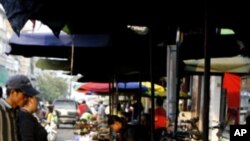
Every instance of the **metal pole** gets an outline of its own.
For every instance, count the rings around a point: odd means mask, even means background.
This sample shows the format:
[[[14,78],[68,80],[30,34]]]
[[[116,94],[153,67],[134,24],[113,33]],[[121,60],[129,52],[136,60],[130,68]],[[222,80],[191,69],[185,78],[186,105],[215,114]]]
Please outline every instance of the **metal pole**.
[[[112,115],[112,111],[111,113],[112,109],[112,90],[113,86],[112,86],[114,82],[111,80],[109,82],[109,115]]]
[[[148,36],[149,38],[149,51],[150,55],[149,53],[150,57],[150,72],[151,88],[151,141],[154,141],[154,117],[155,113],[154,111],[155,107],[155,103],[154,98],[155,97],[154,90],[154,82],[153,75],[154,73],[153,64],[154,66],[153,61],[153,50],[152,35],[150,34],[152,34],[150,31]]]
[[[167,48],[167,115],[170,119],[171,123],[172,124],[175,124],[176,114],[176,102],[177,104],[176,97],[176,82],[177,84],[176,75],[176,51],[176,45],[168,45]],[[173,125],[174,126],[176,125]]]
[[[142,122],[141,121],[141,111],[144,109],[141,109],[141,102],[142,88],[142,84],[140,74],[139,75],[140,79],[139,77],[139,95],[137,96],[138,106],[137,104],[138,108],[138,113],[139,111],[138,116],[138,123]]]
[[[203,132],[203,141],[208,141],[209,129],[209,117],[210,93],[210,53],[209,44],[212,34],[213,29],[208,25],[208,9],[206,4],[205,7],[205,11],[204,28],[204,52],[205,62],[204,79],[204,94],[203,105],[204,107],[202,112],[203,118],[202,122]]]
[[[174,128],[174,133],[177,133],[178,118],[179,112],[179,100],[180,84],[181,82],[180,81],[181,77],[180,79],[180,60],[181,62],[179,52],[180,49],[179,49],[181,42],[181,34],[180,29],[177,29],[176,40],[176,82],[177,80],[176,85],[176,94],[175,92],[176,98],[176,106],[175,111],[176,109],[176,114]]]

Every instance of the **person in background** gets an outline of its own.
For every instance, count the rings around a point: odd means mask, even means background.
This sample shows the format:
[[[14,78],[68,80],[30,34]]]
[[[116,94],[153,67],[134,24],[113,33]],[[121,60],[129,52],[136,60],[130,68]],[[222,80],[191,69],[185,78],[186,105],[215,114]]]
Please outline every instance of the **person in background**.
[[[105,117],[105,104],[104,106],[103,101],[99,101],[99,105],[98,109],[97,118],[98,121],[102,121]]]
[[[1,98],[0,101],[0,141],[18,141],[18,135],[16,123],[16,109],[25,105],[29,96],[31,96],[35,95],[40,92],[35,89],[32,86],[30,81],[27,76],[23,75],[16,75],[9,78],[6,84],[6,93],[7,97],[6,100]]]
[[[109,115],[108,118],[108,124],[112,131],[116,133],[116,139],[119,141],[150,141],[150,139],[151,139],[149,135],[146,127],[140,124],[127,124],[126,120],[123,118],[119,117],[115,115]]]
[[[36,118],[32,115],[37,111],[37,107],[38,101],[36,96],[30,96],[29,98],[28,96],[28,101],[19,111],[17,115],[18,125],[18,126],[20,137],[19,137],[21,141],[47,141],[47,132],[44,127],[43,128],[39,122],[38,122],[37,118]]]
[[[80,120],[82,120],[87,121],[87,122],[91,120],[93,115],[92,114],[90,110],[89,110],[85,112],[81,115]]]
[[[151,123],[150,125],[151,121],[150,123],[151,117],[150,113],[145,113],[141,116],[140,125],[141,123],[144,127],[145,126],[146,129],[149,129],[147,131],[149,132],[147,134],[151,136]]]
[[[140,117],[140,115],[143,113],[144,109],[144,108],[141,101],[138,102],[137,100],[134,104],[132,104],[133,109],[132,110],[132,121],[138,121]]]
[[[159,138],[162,132],[163,131],[167,129],[168,121],[168,120],[165,109],[163,107],[163,99],[161,97],[157,97],[156,102],[157,109],[156,107],[155,112],[155,141],[159,141]]]
[[[79,116],[80,116],[87,111],[89,111],[89,109],[88,105],[87,105],[85,100],[83,100],[82,103],[79,104],[78,108]]]
[[[113,115],[108,115],[108,125],[111,130],[111,131],[115,133],[115,137],[112,137],[117,139],[117,141],[122,141],[124,140],[123,137],[124,139],[123,135],[125,128],[125,127],[127,124],[126,120],[117,116]]]
[[[46,117],[47,111],[46,113],[47,109],[46,111],[45,107],[43,103],[40,107],[39,116],[41,119],[46,119]]]
[[[48,111],[46,116],[48,124],[49,123],[50,124],[54,123],[58,125],[56,126],[59,126],[58,117],[58,113],[59,115],[58,111],[54,110],[54,106],[52,104],[48,104],[47,107]]]

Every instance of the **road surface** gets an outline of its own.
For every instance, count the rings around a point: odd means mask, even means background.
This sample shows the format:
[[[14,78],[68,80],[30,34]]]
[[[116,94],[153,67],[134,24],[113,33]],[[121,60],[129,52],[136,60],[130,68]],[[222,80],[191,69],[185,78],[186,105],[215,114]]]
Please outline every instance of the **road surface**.
[[[71,125],[60,125],[60,127],[61,128],[57,129],[57,137],[56,141],[75,141],[74,138],[74,133],[73,135],[74,127]]]

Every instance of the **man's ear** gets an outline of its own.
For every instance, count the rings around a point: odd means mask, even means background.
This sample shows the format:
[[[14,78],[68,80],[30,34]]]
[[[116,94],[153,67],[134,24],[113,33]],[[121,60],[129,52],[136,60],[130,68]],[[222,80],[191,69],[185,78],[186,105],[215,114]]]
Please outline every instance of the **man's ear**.
[[[29,104],[33,103],[33,102],[32,98],[28,97],[27,104]]]
[[[9,97],[10,96],[14,94],[15,96],[17,93],[18,92],[14,89],[11,89]]]
[[[17,91],[13,89],[11,89],[10,94],[14,93],[15,92]]]

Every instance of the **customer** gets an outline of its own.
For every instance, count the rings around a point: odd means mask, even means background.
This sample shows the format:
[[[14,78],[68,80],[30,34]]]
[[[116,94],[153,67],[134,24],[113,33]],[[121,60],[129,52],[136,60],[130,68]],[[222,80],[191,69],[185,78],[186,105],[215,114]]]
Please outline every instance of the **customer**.
[[[7,97],[6,100],[1,98],[0,101],[0,141],[17,141],[18,139],[15,117],[15,110],[16,108],[24,106],[26,104],[28,96],[32,96],[38,93],[38,91],[33,88],[30,81],[27,77],[28,76],[20,75],[16,75],[8,79],[6,86],[6,93]]]
[[[98,109],[97,120],[100,122],[104,120],[105,116],[105,106],[102,100],[100,102],[99,100],[99,105]]]
[[[83,100],[78,106],[79,116],[83,116],[81,115],[87,111],[89,111],[89,109],[88,105],[87,105],[85,100]]]
[[[28,99],[27,103],[20,109],[17,115],[18,123],[18,127],[21,141],[47,141],[47,131],[41,125],[38,121],[33,115],[37,110],[38,101],[36,97],[37,96],[29,96]]]
[[[168,119],[167,116],[166,111],[163,107],[163,99],[161,97],[157,97],[156,102],[157,108],[155,110],[155,138],[156,136],[155,141],[159,141],[159,138],[162,132],[165,131],[166,131],[168,123]]]
[[[117,135],[117,140],[120,141],[148,141],[150,140],[150,136],[149,135],[146,127],[140,124],[126,124],[128,123],[124,119],[114,115],[110,115],[109,117],[108,115],[108,124],[112,131],[116,133]]]
[[[138,121],[139,119],[140,117],[141,119],[141,116],[144,110],[144,108],[141,101],[137,101],[133,104],[132,105],[133,109],[132,114],[132,121],[135,120],[133,121]]]

